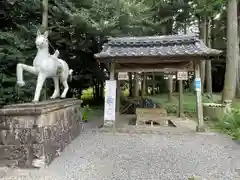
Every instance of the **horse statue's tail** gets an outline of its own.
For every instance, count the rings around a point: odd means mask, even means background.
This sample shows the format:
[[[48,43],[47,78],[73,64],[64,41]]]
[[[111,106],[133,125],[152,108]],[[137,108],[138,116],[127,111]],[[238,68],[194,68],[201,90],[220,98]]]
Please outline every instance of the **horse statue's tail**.
[[[69,80],[72,81],[72,76],[73,70],[71,68],[69,71]]]

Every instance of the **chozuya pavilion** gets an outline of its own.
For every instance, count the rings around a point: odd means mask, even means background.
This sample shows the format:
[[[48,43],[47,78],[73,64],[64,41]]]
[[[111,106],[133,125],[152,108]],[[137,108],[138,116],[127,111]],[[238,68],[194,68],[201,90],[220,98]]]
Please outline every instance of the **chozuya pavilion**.
[[[108,63],[110,72],[110,80],[115,80],[115,75],[119,72],[151,72],[156,71],[160,72],[169,71],[176,72],[180,70],[189,71],[195,71],[195,78],[200,84],[200,65],[201,61],[205,60],[209,60],[214,56],[219,56],[222,51],[214,49],[209,48],[197,37],[193,35],[168,35],[166,36],[138,37],[125,37],[109,38],[108,42],[104,44],[101,52],[95,55],[95,57],[99,63]],[[197,117],[198,121],[197,130],[200,131],[204,129],[203,112],[202,103],[201,88],[198,87],[196,90],[196,99],[197,103],[196,107],[197,111]],[[121,93],[117,92],[116,109],[116,115],[119,116],[119,104],[120,94]],[[109,124],[114,125],[115,121],[104,120],[104,124],[105,126]],[[116,90],[120,88],[116,88]]]

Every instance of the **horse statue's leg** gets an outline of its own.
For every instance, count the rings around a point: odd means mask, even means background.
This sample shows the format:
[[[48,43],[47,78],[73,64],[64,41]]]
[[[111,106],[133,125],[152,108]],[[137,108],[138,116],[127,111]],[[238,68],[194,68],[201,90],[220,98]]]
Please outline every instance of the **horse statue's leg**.
[[[59,77],[55,76],[57,77],[53,77],[54,85],[54,92],[52,96],[51,95],[50,99],[54,99],[58,97],[60,95],[59,84]]]
[[[40,95],[42,88],[44,82],[46,78],[46,75],[42,73],[39,73],[38,75],[36,88],[34,97],[33,102],[38,102],[40,97]]]
[[[67,81],[68,80],[63,81],[62,83],[64,87],[64,90],[62,94],[61,93],[61,98],[65,98],[67,93],[69,89],[69,87]]]
[[[25,84],[24,80],[23,79],[23,70],[24,70],[30,73],[34,74],[38,74],[38,73],[35,67],[26,65],[24,64],[19,63],[18,65],[17,63],[17,84],[20,86],[24,86]]]

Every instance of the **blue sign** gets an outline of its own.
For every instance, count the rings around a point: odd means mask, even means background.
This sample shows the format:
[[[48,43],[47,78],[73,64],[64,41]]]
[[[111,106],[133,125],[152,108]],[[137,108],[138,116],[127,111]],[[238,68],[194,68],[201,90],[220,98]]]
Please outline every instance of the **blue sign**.
[[[196,91],[200,91],[201,89],[201,79],[199,78],[195,78],[195,89]]]

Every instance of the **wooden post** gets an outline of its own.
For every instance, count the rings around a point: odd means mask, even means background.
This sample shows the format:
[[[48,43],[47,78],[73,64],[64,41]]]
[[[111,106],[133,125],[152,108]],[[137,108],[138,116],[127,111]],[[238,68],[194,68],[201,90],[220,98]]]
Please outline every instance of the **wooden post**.
[[[139,87],[138,83],[139,79],[138,81],[139,78],[138,73],[134,73],[134,97],[138,97],[139,95]]]
[[[133,86],[132,77],[132,73],[130,72],[128,73],[129,79],[129,96],[132,97],[133,95]]]
[[[110,80],[115,80],[115,63],[111,63],[110,66]]]
[[[155,75],[156,74],[152,73],[152,85],[153,91],[153,95],[155,95]]]
[[[142,97],[146,95],[146,74],[147,73],[143,72],[143,78],[142,85],[142,89],[141,93]]]
[[[173,88],[173,77],[174,76],[170,75],[168,77],[167,83],[168,81],[168,101],[171,102],[172,102],[173,98],[173,94],[172,96],[173,92],[172,94]]]
[[[204,127],[203,112],[202,101],[201,84],[200,67],[200,62],[196,62],[194,63],[195,75],[195,82],[196,98],[196,108],[198,124],[196,130],[199,132],[203,132],[205,131]],[[196,88],[196,79],[200,81],[200,87]]]
[[[179,86],[179,112],[178,116],[180,117],[184,117],[183,104],[183,81],[182,80],[178,80]]]
[[[120,113],[120,107],[121,103],[120,98],[121,93],[120,80],[118,80],[118,72],[117,75],[117,88],[116,92],[117,90],[116,97],[117,95],[116,100],[116,119],[119,117]]]

